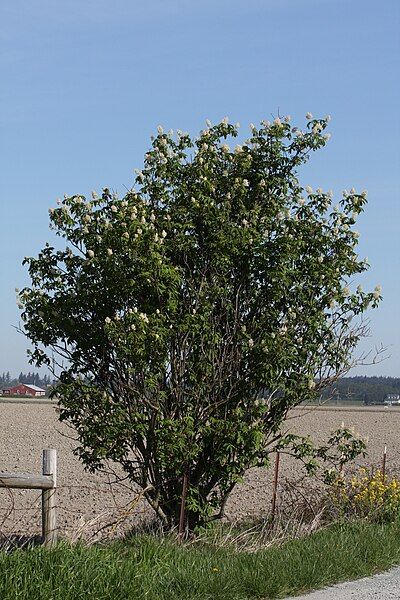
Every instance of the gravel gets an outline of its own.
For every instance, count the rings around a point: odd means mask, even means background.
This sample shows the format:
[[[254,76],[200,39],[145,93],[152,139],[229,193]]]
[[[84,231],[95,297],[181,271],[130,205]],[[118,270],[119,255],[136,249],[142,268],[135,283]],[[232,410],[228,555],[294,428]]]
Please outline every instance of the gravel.
[[[387,572],[358,580],[340,584],[304,595],[293,597],[297,600],[383,600],[394,599],[398,600],[400,596],[400,567],[396,567]]]

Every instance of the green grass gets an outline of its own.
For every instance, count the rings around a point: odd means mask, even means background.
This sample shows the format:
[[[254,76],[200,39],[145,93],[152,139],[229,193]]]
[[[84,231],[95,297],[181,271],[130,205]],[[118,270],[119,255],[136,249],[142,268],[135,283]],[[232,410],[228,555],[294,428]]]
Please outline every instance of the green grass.
[[[68,546],[61,544],[51,551],[40,548],[16,551],[9,554],[0,553],[0,599],[5,600],[193,600],[240,600],[280,598],[336,582],[368,575],[383,570],[400,561],[400,525],[353,523],[332,526],[303,539],[290,541],[279,547],[273,547],[253,553],[236,552],[231,549],[217,549],[203,544],[179,546],[170,539],[142,536],[106,546]]]

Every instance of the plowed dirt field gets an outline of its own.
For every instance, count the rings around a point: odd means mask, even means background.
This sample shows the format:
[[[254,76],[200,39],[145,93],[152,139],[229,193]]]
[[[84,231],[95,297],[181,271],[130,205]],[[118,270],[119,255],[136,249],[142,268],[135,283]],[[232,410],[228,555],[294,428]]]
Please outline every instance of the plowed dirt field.
[[[150,514],[143,502],[134,503],[136,492],[122,484],[110,486],[106,475],[95,475],[85,472],[73,451],[76,446],[72,431],[58,421],[55,406],[49,403],[24,403],[0,402],[0,472],[41,473],[41,453],[43,448],[56,448],[58,453],[58,525],[61,534],[71,539],[90,536],[102,526],[116,520],[115,524],[105,530],[114,534]],[[342,424],[352,427],[368,440],[368,457],[362,463],[377,465],[381,463],[384,444],[388,449],[387,466],[389,470],[400,471],[400,408],[321,408],[298,408],[286,424],[287,428],[302,434],[310,434],[316,439],[321,441]],[[0,535],[31,535],[40,533],[40,490],[8,490],[0,489]],[[265,514],[270,510],[272,473],[271,469],[251,469],[242,484],[238,485],[227,504],[227,517],[233,520],[244,517]],[[294,481],[300,474],[299,466],[292,460],[282,455],[280,474],[281,481],[288,479]]]

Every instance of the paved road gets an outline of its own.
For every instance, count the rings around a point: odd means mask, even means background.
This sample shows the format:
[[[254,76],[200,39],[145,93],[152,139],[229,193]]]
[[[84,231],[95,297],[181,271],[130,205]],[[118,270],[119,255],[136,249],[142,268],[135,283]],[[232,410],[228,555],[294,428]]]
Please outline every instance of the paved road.
[[[400,567],[396,567],[384,573],[354,581],[340,584],[304,595],[295,597],[295,600],[390,600],[400,600]]]

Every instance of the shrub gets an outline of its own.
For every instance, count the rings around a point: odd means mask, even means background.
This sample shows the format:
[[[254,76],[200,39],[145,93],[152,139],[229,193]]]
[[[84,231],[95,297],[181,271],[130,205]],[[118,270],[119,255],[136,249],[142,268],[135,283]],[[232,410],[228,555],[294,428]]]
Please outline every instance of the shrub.
[[[296,173],[312,152],[326,145],[328,119],[315,119],[308,114],[305,132],[291,125],[289,119],[252,125],[250,138],[233,149],[227,143],[238,135],[238,128],[226,119],[214,126],[208,125],[195,140],[180,131],[176,136],[159,129],[133,187],[122,200],[107,189],[88,200],[80,194],[64,198],[50,213],[51,228],[68,243],[64,250],[46,245],[36,258],[26,258],[32,283],[20,293],[24,331],[35,347],[30,359],[38,366],[48,365],[59,379],[56,394],[60,401],[61,417],[75,427],[79,440],[78,454],[89,469],[100,469],[108,459],[119,463],[130,480],[141,487],[150,505],[167,525],[175,525],[179,519],[183,474],[188,478],[187,510],[190,529],[218,510],[222,513],[227,497],[248,467],[263,466],[282,436],[281,427],[290,409],[314,396],[352,365],[352,352],[366,329],[354,324],[370,304],[377,306],[381,291],[350,290],[350,282],[369,265],[357,255],[358,234],[353,227],[366,202],[366,192],[344,191],[338,206],[332,207],[332,193],[301,186]]]

